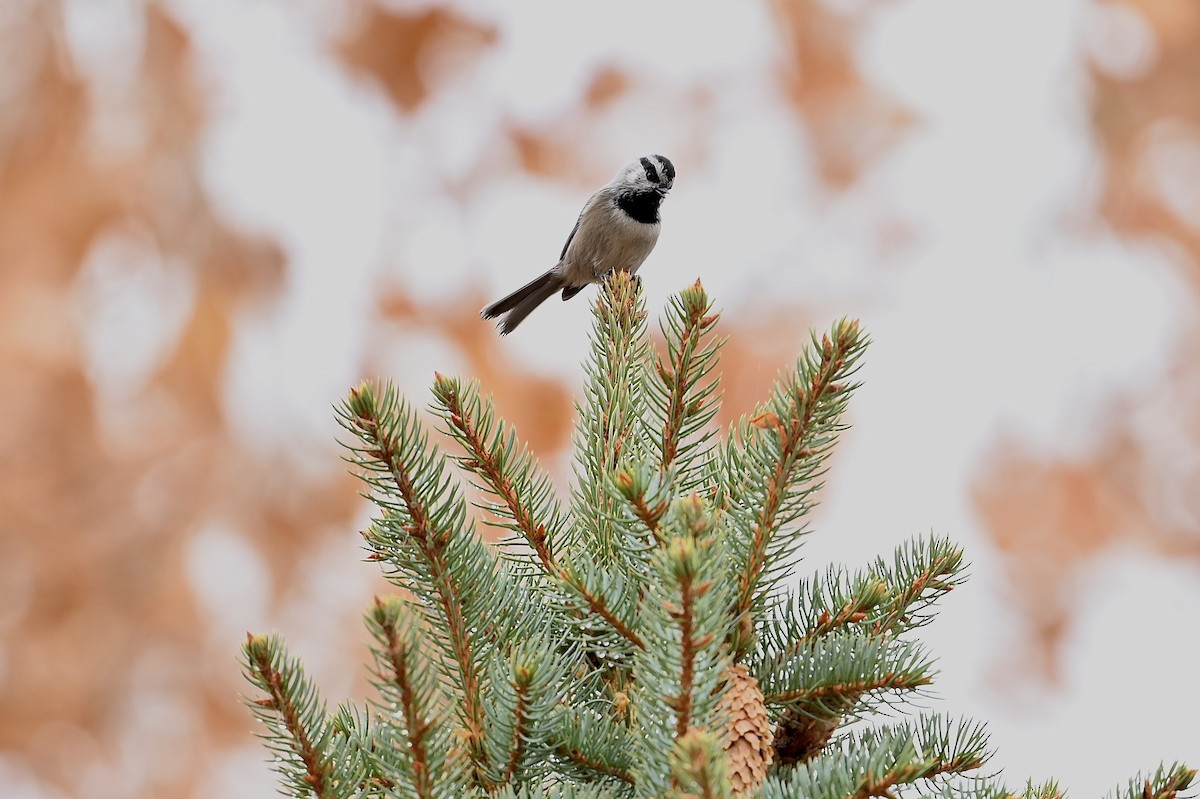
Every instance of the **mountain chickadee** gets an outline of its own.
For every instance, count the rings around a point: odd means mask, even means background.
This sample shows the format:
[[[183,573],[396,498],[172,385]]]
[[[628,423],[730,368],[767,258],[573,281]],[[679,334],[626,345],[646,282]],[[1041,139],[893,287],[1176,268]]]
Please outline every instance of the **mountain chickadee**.
[[[608,184],[592,195],[585,205],[565,244],[557,264],[548,271],[514,292],[484,308],[481,313],[483,319],[503,318],[499,324],[501,335],[509,334],[542,302],[559,290],[564,301],[574,296],[589,284],[598,282],[616,269],[635,273],[654,247],[660,232],[659,206],[673,184],[675,169],[670,160],[660,155],[649,155],[625,165]]]

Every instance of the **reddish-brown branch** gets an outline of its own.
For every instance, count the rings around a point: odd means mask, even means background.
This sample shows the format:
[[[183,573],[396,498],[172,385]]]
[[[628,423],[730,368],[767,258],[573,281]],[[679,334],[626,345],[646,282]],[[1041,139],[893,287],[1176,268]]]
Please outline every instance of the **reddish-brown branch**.
[[[567,572],[565,569],[560,573],[588,604],[591,609],[607,621],[612,628],[639,649],[645,649],[645,644],[642,638],[612,612],[602,598],[596,596],[589,592],[580,580]]]
[[[936,578],[944,575],[947,571],[944,566],[947,559],[938,558],[932,563],[907,585],[892,604],[892,609],[872,626],[872,635],[879,636],[885,634],[893,628],[900,621],[911,604],[917,600],[926,589],[930,587]],[[949,590],[949,586],[941,585],[942,590]]]
[[[845,699],[850,705],[864,694],[874,690],[908,690],[931,684],[932,680],[928,677],[915,678],[910,675],[889,673],[878,679],[856,681],[774,693],[765,696],[766,701],[773,704],[806,701],[817,701],[830,698]]]
[[[627,773],[615,767],[593,759],[576,749],[570,749],[564,746],[559,746],[556,751],[559,755],[593,771],[615,778],[631,785],[635,784],[633,777]]]
[[[863,621],[866,617],[866,613],[858,609],[859,604],[856,598],[839,610],[837,614],[832,616],[826,612],[822,613],[818,618],[816,626],[797,642],[798,644],[827,635],[846,625]]]
[[[1187,789],[1196,777],[1197,771],[1193,769],[1180,769],[1167,777],[1166,781],[1158,786],[1153,786],[1150,781],[1146,780],[1143,790],[1143,799],[1174,799],[1179,792]]]
[[[588,591],[583,582],[573,575],[556,560],[548,544],[545,529],[534,520],[532,509],[523,503],[508,478],[499,467],[494,456],[460,404],[458,393],[454,392],[444,395],[451,422],[460,432],[474,461],[473,465],[509,510],[522,534],[534,550],[543,568],[549,575],[565,582],[583,598],[593,612],[600,616],[619,634],[640,649],[645,649],[645,644],[637,633],[615,615],[604,600]]]
[[[407,660],[407,644],[400,639],[393,624],[384,624],[384,628],[388,649],[389,664],[392,670],[391,681],[398,689],[406,726],[408,742],[412,755],[412,763],[414,778],[414,788],[418,797],[432,799],[434,790],[426,746],[426,741],[431,726],[421,715]]]
[[[653,537],[656,544],[662,545],[662,540],[659,535],[659,528],[658,521],[666,510],[665,502],[652,509],[646,504],[644,495],[639,495],[630,500],[638,518],[646,527]]]
[[[676,719],[676,739],[682,738],[692,726],[693,696],[695,673],[695,663],[699,643],[693,637],[695,621],[694,614],[694,607],[697,596],[697,591],[690,578],[681,581],[681,605],[677,612],[671,610],[671,615],[679,621],[681,628],[681,663],[680,692],[671,705],[677,714]]]
[[[659,361],[657,365],[657,372],[670,391],[666,417],[666,426],[663,432],[662,454],[660,467],[665,470],[673,463],[678,453],[684,417],[689,408],[684,403],[686,388],[682,377],[690,372],[696,347],[705,329],[715,323],[716,317],[704,317],[705,308],[692,305],[669,369]]]
[[[521,501],[507,475],[503,473],[483,438],[461,406],[459,394],[455,392],[442,392],[442,397],[450,414],[449,421],[460,433],[473,460],[471,467],[485,478],[492,490],[507,506],[521,532],[535,552],[544,569],[553,575],[556,564],[548,544],[545,530],[533,517],[533,510]]]
[[[767,668],[777,667],[789,659],[797,655],[804,646],[817,639],[825,636],[846,625],[866,620],[866,614],[858,609],[859,601],[857,597],[852,599],[833,616],[824,611],[818,619],[816,626],[806,634],[796,639],[769,661]]]
[[[958,773],[979,768],[986,761],[978,756],[928,764],[919,762],[898,766],[878,776],[868,773],[863,779],[858,789],[851,796],[855,799],[869,799],[869,797],[894,797],[893,788],[898,785],[913,782],[918,779],[929,779],[942,774]]]
[[[747,567],[740,577],[738,609],[741,614],[748,614],[752,604],[755,587],[766,564],[766,556],[776,517],[788,492],[795,462],[808,454],[801,446],[810,433],[816,407],[833,385],[833,379],[845,363],[842,357],[833,358],[834,348],[826,338],[822,351],[822,362],[812,377],[807,391],[799,390],[793,398],[796,408],[779,428],[777,433],[781,438],[781,453],[767,488],[767,494],[754,531]],[[843,351],[845,342],[839,339],[837,351]],[[795,416],[795,410],[800,410],[799,416]]]
[[[323,799],[327,795],[330,766],[324,762],[320,752],[315,747],[301,721],[299,711],[284,692],[282,674],[271,665],[269,653],[265,648],[252,648],[255,667],[270,696],[270,706],[279,712],[287,729],[296,741],[299,755],[306,771],[305,781],[310,785],[317,799]]]
[[[892,788],[899,784],[910,782],[920,776],[932,776],[934,772],[926,775],[922,775],[924,768],[919,765],[896,766],[878,777],[868,773],[862,780],[858,789],[851,795],[851,799],[869,799],[869,797],[886,797],[893,798]]]
[[[516,695],[516,706],[514,712],[514,725],[509,760],[505,770],[505,782],[510,783],[516,778],[519,767],[524,754],[528,728],[528,681],[519,679],[513,682]]]
[[[368,440],[373,440],[378,448],[371,456],[388,465],[389,471],[411,519],[405,529],[425,559],[433,578],[433,587],[446,622],[452,650],[462,681],[461,697],[468,746],[478,775],[482,778],[486,754],[483,749],[484,712],[481,700],[480,680],[476,670],[472,645],[463,609],[445,555],[448,536],[434,529],[423,504],[416,494],[411,477],[399,457],[399,445],[395,438],[383,435],[377,419],[372,416],[359,416],[358,420],[364,427]]]

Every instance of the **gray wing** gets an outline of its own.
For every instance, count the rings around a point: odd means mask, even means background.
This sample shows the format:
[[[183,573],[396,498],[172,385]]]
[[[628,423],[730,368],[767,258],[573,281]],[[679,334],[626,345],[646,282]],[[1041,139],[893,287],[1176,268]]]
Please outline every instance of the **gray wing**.
[[[600,189],[591,196],[585,203],[570,234],[567,239],[561,252],[559,261],[562,262],[565,258],[569,248],[579,231],[585,220],[589,215],[589,211],[600,202],[603,202],[607,195],[605,189]]]
[[[581,210],[580,214],[565,243],[561,252],[559,261],[561,262],[565,257],[567,251],[579,228],[585,212],[587,208],[587,204],[585,204],[584,209]]]
[[[579,285],[594,282],[605,274],[615,270],[635,272],[653,249],[660,229],[659,225],[636,222],[616,206],[610,188],[601,190],[589,200],[572,239],[556,269],[568,285]]]

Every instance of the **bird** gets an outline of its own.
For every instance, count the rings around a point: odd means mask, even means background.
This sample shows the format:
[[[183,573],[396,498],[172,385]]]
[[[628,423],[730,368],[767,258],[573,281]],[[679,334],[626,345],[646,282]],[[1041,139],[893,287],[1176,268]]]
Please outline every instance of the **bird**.
[[[483,308],[480,315],[485,319],[501,318],[498,324],[501,336],[509,334],[539,305],[559,290],[563,300],[569,300],[590,284],[598,282],[617,270],[635,274],[655,246],[660,232],[660,205],[674,183],[675,167],[667,157],[655,154],[641,157],[623,166],[609,183],[594,193],[585,204],[563,248],[558,261],[552,268],[515,291]]]

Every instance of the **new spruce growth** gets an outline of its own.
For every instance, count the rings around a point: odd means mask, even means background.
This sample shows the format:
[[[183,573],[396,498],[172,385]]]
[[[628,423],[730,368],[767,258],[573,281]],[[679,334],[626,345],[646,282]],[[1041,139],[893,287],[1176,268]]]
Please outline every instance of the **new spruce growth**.
[[[363,536],[369,553],[403,594],[377,599],[366,615],[375,696],[366,705],[329,711],[278,636],[251,636],[244,648],[244,672],[259,691],[247,703],[262,722],[284,793],[298,797],[522,798],[727,797],[854,799],[876,796],[1053,797],[1061,794],[1053,783],[1010,791],[987,773],[988,741],[982,726],[933,714],[906,715],[907,701],[933,682],[933,659],[912,635],[963,576],[963,554],[946,538],[919,539],[853,572],[838,567],[797,580],[798,548],[849,400],[866,340],[855,321],[840,321],[809,345],[759,406],[719,437],[711,424],[719,406],[717,316],[699,282],[672,299],[661,327],[666,347],[653,350],[636,281],[619,272],[599,292],[576,434],[575,482],[568,499],[557,496],[551,481],[475,383],[437,375],[432,411],[455,447],[448,454],[432,443],[418,412],[389,384],[363,383],[338,408],[350,461],[379,513]],[[1135,779],[1113,796],[1168,799],[1189,786],[1195,773],[1177,765]],[[499,548],[484,543],[454,467],[467,477],[484,523],[505,532]]]

